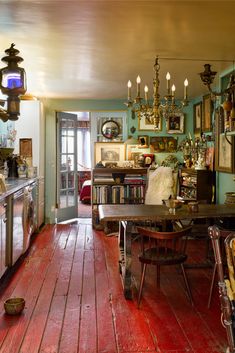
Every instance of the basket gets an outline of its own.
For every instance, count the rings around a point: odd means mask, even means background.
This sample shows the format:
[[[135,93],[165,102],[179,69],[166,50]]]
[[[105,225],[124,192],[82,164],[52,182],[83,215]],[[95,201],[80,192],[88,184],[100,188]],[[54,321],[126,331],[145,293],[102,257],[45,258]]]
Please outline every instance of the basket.
[[[17,297],[19,298],[11,298],[7,299],[4,303],[4,308],[6,313],[10,315],[20,315],[23,310],[25,306],[25,301],[23,298]]]

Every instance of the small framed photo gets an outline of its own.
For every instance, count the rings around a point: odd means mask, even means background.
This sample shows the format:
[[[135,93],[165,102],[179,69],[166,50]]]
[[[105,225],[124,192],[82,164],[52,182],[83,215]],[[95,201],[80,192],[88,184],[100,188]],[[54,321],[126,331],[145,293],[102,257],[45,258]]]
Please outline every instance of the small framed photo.
[[[138,148],[148,148],[149,146],[149,136],[145,135],[139,135],[138,137],[139,143]]]
[[[95,164],[96,164],[101,161],[102,163],[111,162],[123,162],[125,159],[125,147],[124,143],[114,142],[96,142],[95,145]]]
[[[210,94],[203,96],[203,101],[202,118],[202,132],[210,132],[212,129],[212,102]]]
[[[150,119],[149,119],[143,114],[139,113],[138,116],[138,130],[147,131],[161,131],[162,129],[162,120],[163,119],[159,118],[159,123],[157,128],[155,130],[155,125],[150,117]]]
[[[134,166],[138,166],[139,162],[139,159],[142,154],[141,152],[132,152],[131,154],[130,161],[131,159],[134,163]]]
[[[168,117],[167,124],[167,133],[172,134],[183,134],[184,132],[184,114],[182,113],[178,113]]]
[[[201,102],[194,104],[193,109],[194,107],[194,133],[200,133],[202,128],[202,102]]]

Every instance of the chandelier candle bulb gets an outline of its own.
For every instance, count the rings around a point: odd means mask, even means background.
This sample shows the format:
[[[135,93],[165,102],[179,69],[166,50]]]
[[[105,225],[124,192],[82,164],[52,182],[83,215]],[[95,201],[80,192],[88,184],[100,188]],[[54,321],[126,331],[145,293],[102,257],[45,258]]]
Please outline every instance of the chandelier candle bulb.
[[[132,84],[130,80],[129,80],[127,84],[128,90],[128,101],[131,101],[131,90]]]
[[[140,87],[141,79],[139,75],[136,80],[137,84],[137,97],[140,97]]]
[[[170,79],[171,77],[169,72],[168,71],[166,75],[167,85],[167,91],[169,95],[170,93]]]
[[[173,84],[171,89],[172,93],[173,98],[175,96],[175,92],[176,88],[174,84]]]
[[[148,100],[148,87],[149,86],[145,85],[144,89],[145,95],[145,99],[147,103]]]
[[[184,99],[187,100],[187,92],[188,82],[187,77],[184,82]]]

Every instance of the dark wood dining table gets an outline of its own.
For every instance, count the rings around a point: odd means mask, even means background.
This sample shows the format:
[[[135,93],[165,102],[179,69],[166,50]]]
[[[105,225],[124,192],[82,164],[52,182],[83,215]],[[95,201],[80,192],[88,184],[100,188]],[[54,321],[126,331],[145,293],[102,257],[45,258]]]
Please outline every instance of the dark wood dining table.
[[[219,218],[235,217],[235,204],[199,204],[198,212],[191,212],[186,204],[180,208],[176,209],[174,213],[170,213],[168,208],[164,205],[126,204],[111,204],[107,205],[99,205],[99,214],[100,220],[104,222],[117,221],[119,222],[119,244],[120,258],[119,256],[120,271],[123,281],[124,295],[126,299],[132,299],[132,284],[131,261],[132,261],[131,250],[132,233],[133,225],[137,222],[144,222],[148,221],[153,222],[165,222],[175,220],[179,220],[208,219],[215,220]]]

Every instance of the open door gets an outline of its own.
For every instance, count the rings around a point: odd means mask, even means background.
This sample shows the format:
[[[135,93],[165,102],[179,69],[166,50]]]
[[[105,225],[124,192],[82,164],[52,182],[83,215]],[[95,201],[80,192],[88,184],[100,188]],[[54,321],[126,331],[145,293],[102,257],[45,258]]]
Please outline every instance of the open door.
[[[58,112],[57,115],[57,179],[56,187],[57,201],[57,222],[60,222],[78,217],[78,198],[77,165],[77,115],[63,112]]]

